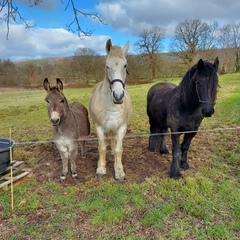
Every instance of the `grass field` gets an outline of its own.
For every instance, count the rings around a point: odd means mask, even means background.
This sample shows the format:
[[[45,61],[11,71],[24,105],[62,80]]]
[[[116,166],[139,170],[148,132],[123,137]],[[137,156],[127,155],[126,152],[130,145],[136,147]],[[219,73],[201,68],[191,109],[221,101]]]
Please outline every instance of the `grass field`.
[[[141,182],[132,181],[128,180],[118,184],[113,178],[104,178],[100,180],[94,177],[90,177],[84,182],[78,181],[73,184],[64,185],[55,181],[40,182],[36,174],[25,183],[14,187],[14,211],[11,210],[10,190],[0,193],[0,239],[130,239],[240,239],[240,183],[239,179],[240,151],[240,74],[219,76],[219,82],[218,97],[214,115],[210,118],[204,120],[190,148],[189,153],[199,165],[198,171],[189,170],[184,173],[182,179],[176,181],[160,173],[146,178]],[[51,126],[47,115],[44,90],[29,91],[25,90],[11,93],[7,92],[0,94],[0,137],[9,137],[9,129],[12,129],[12,137],[17,144],[14,150],[14,159],[23,160],[36,171],[38,159],[36,155],[38,145],[52,140]],[[152,84],[128,86],[128,91],[131,97],[133,105],[133,113],[127,135],[132,137],[139,136],[146,142],[149,131],[148,119],[146,113],[146,94]],[[80,101],[87,106],[91,93],[91,89],[86,88],[82,89],[63,89],[69,102]],[[179,83],[180,79],[169,79],[168,81]],[[127,145],[128,151],[132,152]],[[139,152],[139,156],[144,153]]]

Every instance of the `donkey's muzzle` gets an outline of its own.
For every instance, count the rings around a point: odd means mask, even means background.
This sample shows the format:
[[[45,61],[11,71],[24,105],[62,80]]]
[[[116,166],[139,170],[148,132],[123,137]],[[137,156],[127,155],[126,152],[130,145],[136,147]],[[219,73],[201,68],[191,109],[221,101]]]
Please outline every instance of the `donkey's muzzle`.
[[[60,118],[51,118],[51,122],[53,126],[55,126],[59,124],[60,122]]]

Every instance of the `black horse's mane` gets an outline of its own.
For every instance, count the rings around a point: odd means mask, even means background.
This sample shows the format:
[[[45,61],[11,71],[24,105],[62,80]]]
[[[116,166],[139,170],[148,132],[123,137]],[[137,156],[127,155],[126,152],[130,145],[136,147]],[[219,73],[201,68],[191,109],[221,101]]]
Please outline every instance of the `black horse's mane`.
[[[180,95],[182,100],[184,100],[188,101],[187,99],[188,97],[194,100],[196,79],[196,74],[198,74],[197,64],[196,64],[193,66],[187,71],[179,85],[180,89]],[[211,90],[211,94],[213,97],[213,99],[215,99],[216,91],[218,84],[218,78],[216,74],[216,70],[214,68],[212,63],[205,61],[204,62],[204,69],[201,71],[204,71],[204,75],[208,76],[210,76],[206,78],[208,86]]]

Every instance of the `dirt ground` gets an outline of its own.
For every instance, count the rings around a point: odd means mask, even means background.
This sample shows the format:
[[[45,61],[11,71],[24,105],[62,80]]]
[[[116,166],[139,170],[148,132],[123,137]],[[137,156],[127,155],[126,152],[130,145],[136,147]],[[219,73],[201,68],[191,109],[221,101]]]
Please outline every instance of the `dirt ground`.
[[[148,137],[135,137],[133,138],[125,138],[123,144],[123,151],[122,162],[126,176],[124,182],[138,183],[143,182],[146,178],[155,177],[161,177],[165,178],[169,177],[169,172],[172,155],[170,154],[162,156],[158,153],[148,152]],[[54,143],[50,143],[46,144],[41,144],[29,146],[27,150],[33,153],[38,162],[34,164],[30,162],[26,162],[27,165],[33,166],[33,176],[39,183],[54,182],[59,182],[62,165],[60,155]],[[64,186],[73,185],[78,181],[83,183],[88,181],[93,178],[96,178],[96,172],[98,157],[97,140],[89,141],[86,142],[86,158],[81,158],[79,154],[77,158],[77,164],[78,178],[74,180],[71,177],[70,171],[65,181],[62,183]],[[114,177],[114,163],[109,146],[107,154],[107,173],[104,179],[108,180]],[[190,156],[189,161],[190,169],[181,173],[187,176],[189,171],[194,172],[198,170],[200,161],[195,158],[193,162]],[[167,144],[170,152],[171,150],[171,145],[169,138],[169,144]],[[92,135],[93,139],[97,136]],[[193,155],[194,151],[190,154],[188,155]],[[79,148],[79,152],[80,154],[80,146]]]

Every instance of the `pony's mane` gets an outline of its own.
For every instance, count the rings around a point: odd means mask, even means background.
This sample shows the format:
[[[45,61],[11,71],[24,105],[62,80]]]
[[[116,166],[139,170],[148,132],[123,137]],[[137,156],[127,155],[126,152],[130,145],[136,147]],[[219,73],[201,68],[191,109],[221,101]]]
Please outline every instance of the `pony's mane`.
[[[186,98],[187,93],[192,93],[194,88],[193,89],[193,85],[195,85],[195,79],[194,74],[196,73],[197,69],[197,64],[196,64],[193,66],[187,71],[179,85],[181,98]],[[204,71],[206,76],[210,76],[206,79],[208,80],[209,88],[211,88],[212,91],[211,92],[212,96],[215,98],[217,86],[218,86],[218,78],[216,74],[216,72],[212,63],[205,61],[204,62]]]
[[[124,58],[123,51],[122,53],[122,48],[119,46],[112,46],[109,53],[108,54],[109,57],[113,57]]]

